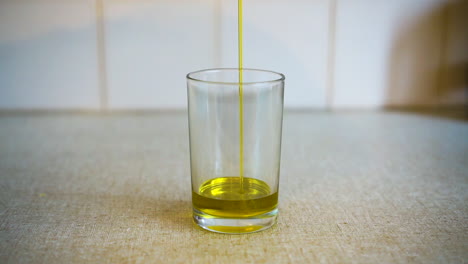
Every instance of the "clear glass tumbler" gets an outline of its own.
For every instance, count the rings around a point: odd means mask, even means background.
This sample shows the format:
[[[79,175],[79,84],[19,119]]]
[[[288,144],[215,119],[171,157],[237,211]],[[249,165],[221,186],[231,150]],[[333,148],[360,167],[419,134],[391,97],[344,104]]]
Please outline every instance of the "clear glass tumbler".
[[[276,222],[278,198],[284,89],[284,75],[270,71],[250,69],[218,69],[212,69],[188,73],[187,79],[190,150],[192,189],[193,217],[196,224],[205,229],[222,233],[246,233],[258,231],[268,228]],[[243,82],[239,82],[241,72]]]

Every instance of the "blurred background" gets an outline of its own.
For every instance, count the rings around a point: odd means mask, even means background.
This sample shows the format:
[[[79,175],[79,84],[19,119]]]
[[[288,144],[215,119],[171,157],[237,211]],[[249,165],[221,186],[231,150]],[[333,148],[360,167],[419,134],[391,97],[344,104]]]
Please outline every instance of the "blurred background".
[[[237,67],[237,0],[0,0],[0,110],[59,110],[63,109],[84,110],[180,109],[186,108],[186,89],[185,76],[188,72],[212,67]],[[244,23],[245,67],[267,69],[284,73],[286,77],[285,103],[287,108],[334,109],[375,109],[390,107],[420,107],[437,108],[467,106],[468,56],[468,1],[453,0],[244,0]]]

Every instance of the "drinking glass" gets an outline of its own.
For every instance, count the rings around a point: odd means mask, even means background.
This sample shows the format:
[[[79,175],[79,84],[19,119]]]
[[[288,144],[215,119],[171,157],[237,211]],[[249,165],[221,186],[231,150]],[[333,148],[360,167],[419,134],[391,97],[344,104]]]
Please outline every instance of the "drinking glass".
[[[187,75],[188,110],[193,216],[194,222],[204,229],[222,233],[246,233],[258,231],[268,228],[276,222],[278,199],[284,88],[285,75],[271,71],[252,69],[233,69],[212,69],[193,72]]]

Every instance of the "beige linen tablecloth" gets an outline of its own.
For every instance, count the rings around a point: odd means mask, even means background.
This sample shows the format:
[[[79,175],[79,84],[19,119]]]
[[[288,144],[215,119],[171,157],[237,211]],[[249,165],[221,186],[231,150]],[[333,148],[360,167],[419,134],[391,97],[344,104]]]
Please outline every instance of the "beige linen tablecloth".
[[[201,230],[192,225],[187,120],[185,113],[116,113],[112,114],[72,113],[57,114],[0,113],[0,263],[406,263],[462,263],[468,260],[468,122],[411,114],[362,112],[358,113],[289,113],[285,115],[280,188],[280,214],[278,224],[267,231],[246,235],[222,235]]]

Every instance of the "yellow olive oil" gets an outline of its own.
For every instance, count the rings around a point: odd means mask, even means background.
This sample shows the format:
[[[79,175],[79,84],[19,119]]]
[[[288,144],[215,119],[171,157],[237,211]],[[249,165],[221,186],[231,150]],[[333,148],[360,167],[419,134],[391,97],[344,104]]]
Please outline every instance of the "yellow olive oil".
[[[192,198],[194,208],[205,214],[215,217],[238,218],[243,218],[255,216],[270,212],[276,208],[278,199],[278,193],[271,191],[269,186],[263,181],[257,179],[245,177],[243,179],[243,183],[241,186],[240,177],[219,177],[207,181],[200,186],[199,193],[193,191]]]
[[[240,185],[243,186],[244,170],[244,125],[243,102],[243,29],[242,0],[238,0],[238,61],[239,83],[239,93],[238,91],[239,97],[239,171]],[[241,192],[243,189],[241,187]]]
[[[198,214],[204,218],[246,218],[258,216],[271,212],[276,209],[278,200],[278,193],[275,189],[273,192],[268,184],[261,180],[247,177],[244,177],[244,121],[243,88],[243,42],[242,7],[242,0],[238,0],[238,78],[239,84],[238,88],[239,110],[239,175],[231,177],[220,177],[211,179],[205,182],[200,186],[198,191],[194,190],[192,194],[192,200],[194,208]],[[225,233],[242,233],[251,232],[265,228],[261,225],[235,226],[228,226],[218,225],[209,227],[210,229]]]

